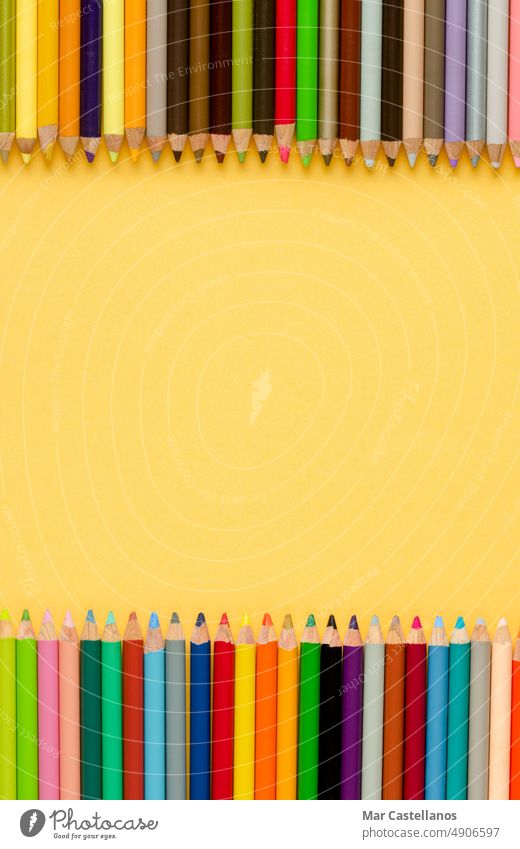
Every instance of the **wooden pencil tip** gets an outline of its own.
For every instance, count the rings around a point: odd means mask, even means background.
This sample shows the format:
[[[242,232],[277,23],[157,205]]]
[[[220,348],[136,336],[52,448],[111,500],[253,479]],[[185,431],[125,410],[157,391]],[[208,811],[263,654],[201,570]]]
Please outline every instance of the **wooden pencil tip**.
[[[129,616],[129,621],[132,621],[137,620],[137,615],[135,611],[132,611]]]

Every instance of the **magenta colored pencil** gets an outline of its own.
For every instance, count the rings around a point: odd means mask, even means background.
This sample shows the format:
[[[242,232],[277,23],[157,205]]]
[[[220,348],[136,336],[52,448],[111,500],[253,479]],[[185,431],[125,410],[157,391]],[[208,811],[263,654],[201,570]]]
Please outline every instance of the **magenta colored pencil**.
[[[345,800],[359,800],[361,796],[362,731],[363,689],[362,685],[363,667],[363,645],[356,616],[351,617],[345,640],[343,652],[342,701],[342,749],[341,772],[341,798]]]
[[[294,133],[296,114],[296,0],[276,0],[275,74],[275,131],[280,157],[283,162],[287,163]]]
[[[466,32],[467,10],[466,0],[446,0],[445,72],[445,147],[452,167],[456,166],[464,145],[465,133],[465,115],[466,107],[465,100],[466,78]]]
[[[56,800],[60,798],[59,749],[59,646],[57,634],[50,613],[47,609],[43,618],[38,640],[38,746],[39,800]]]

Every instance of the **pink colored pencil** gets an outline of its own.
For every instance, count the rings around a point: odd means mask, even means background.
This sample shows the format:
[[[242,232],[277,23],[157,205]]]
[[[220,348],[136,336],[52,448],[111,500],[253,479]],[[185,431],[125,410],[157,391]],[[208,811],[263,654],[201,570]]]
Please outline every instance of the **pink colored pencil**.
[[[78,636],[70,613],[68,610],[62,628],[59,644],[59,693],[60,715],[60,800],[80,800],[80,699],[79,676],[80,662]]]
[[[50,612],[46,610],[38,637],[38,761],[39,783],[38,791],[40,800],[59,800],[59,785],[60,781],[59,766],[59,679],[58,642],[57,633]]]
[[[509,53],[509,119],[508,132],[509,142],[516,168],[520,167],[520,0],[510,0],[510,9],[509,36],[510,40]]]
[[[275,111],[275,132],[281,159],[284,163],[288,162],[295,127],[296,103],[296,0],[277,0],[276,7]]]

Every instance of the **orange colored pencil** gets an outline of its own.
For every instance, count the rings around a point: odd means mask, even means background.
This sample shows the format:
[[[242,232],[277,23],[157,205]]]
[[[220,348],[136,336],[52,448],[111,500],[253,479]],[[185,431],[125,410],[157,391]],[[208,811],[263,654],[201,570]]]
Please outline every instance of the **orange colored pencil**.
[[[60,20],[59,35],[59,113],[58,130],[59,142],[66,157],[70,160],[76,149],[79,136],[80,84],[80,0],[60,0],[59,11]]]
[[[276,800],[295,800],[297,788],[297,747],[298,725],[298,646],[291,616],[287,615],[284,620],[283,626],[278,645],[277,710],[277,753],[276,776]]]
[[[510,800],[520,800],[520,632],[519,630],[513,657],[512,672],[512,691],[511,714],[511,753],[510,776]]]
[[[271,616],[266,612],[258,637],[256,659],[256,718],[255,741],[255,800],[274,800],[276,796],[276,736],[277,708],[277,677],[278,655],[277,639]]]
[[[146,123],[146,0],[125,0],[125,82],[125,130],[128,144],[132,158],[135,162],[144,136]]]

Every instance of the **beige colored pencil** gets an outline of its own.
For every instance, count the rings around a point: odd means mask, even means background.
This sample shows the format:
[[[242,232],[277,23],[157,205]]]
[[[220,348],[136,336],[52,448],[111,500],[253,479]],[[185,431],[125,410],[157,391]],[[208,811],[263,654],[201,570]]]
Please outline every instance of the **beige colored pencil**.
[[[403,39],[403,144],[410,166],[414,166],[423,141],[424,37],[424,0],[404,0]]]
[[[510,746],[511,730],[510,725],[511,703],[512,649],[512,641],[506,619],[502,618],[499,622],[492,645],[490,716],[489,786],[489,800],[509,800]]]

